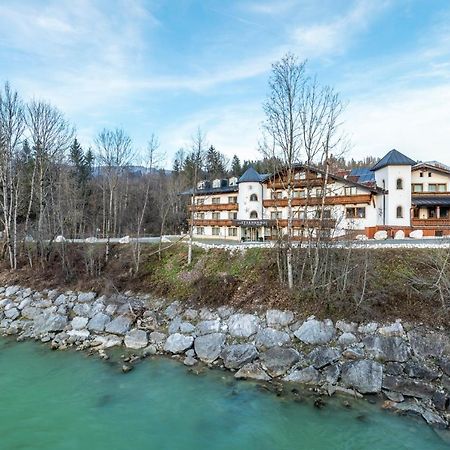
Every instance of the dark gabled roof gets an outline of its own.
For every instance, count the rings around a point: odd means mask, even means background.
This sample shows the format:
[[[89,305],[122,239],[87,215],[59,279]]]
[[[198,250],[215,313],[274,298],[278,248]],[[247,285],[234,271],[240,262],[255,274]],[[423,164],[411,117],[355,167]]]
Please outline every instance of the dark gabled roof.
[[[388,153],[377,163],[370,170],[375,171],[391,165],[401,166],[406,165],[414,166],[417,162],[413,160],[395,149],[393,149]]]
[[[363,184],[368,183],[375,183],[375,176],[373,172],[370,168],[364,167],[360,167],[358,168],[353,168],[350,172],[348,176],[350,177],[354,177],[357,179],[356,181]]]
[[[429,169],[433,170],[447,174],[450,174],[450,167],[444,164],[437,161],[427,161],[425,162],[419,162],[413,166],[412,170]]]
[[[412,200],[412,204],[416,206],[443,206],[447,207],[450,206],[450,196],[414,196],[414,194],[413,193]]]
[[[208,195],[224,193],[230,193],[237,192],[238,190],[238,186],[236,185],[227,185],[229,186],[225,186],[214,188],[213,187],[200,189],[194,189],[196,190],[190,189],[181,193],[180,195],[192,195],[193,193],[196,195]]]
[[[250,166],[239,179],[237,183],[248,182],[259,182],[263,181],[263,176],[262,176],[251,166]]]

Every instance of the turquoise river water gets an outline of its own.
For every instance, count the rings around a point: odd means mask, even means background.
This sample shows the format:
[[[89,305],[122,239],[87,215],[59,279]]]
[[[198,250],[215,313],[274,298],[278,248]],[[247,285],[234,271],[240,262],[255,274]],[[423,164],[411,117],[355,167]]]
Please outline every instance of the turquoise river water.
[[[0,340],[0,450],[133,450],[148,449],[163,450],[270,449],[397,450],[406,449],[431,450],[449,448],[432,429],[414,419],[396,416],[364,401],[354,401],[351,408],[343,408],[341,399],[326,401],[327,405],[321,409],[313,407],[311,399],[296,402],[267,392],[251,382],[235,382],[231,375],[220,371],[208,371],[203,375],[193,375],[183,365],[170,359],[158,358],[143,361],[130,373],[122,374],[118,364],[99,360],[78,352],[52,352],[45,346],[31,342],[19,343],[8,340]]]

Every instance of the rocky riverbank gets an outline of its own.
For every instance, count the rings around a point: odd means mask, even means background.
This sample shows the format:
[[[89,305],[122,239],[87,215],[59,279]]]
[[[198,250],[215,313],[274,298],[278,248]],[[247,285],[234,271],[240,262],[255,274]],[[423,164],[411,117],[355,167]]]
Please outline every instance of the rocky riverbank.
[[[301,321],[292,311],[269,310],[262,314],[243,313],[225,305],[216,309],[198,308],[179,302],[169,302],[146,295],[137,295],[130,292],[112,296],[98,296],[93,292],[61,292],[54,290],[35,291],[18,286],[0,287],[0,334],[17,336],[18,340],[35,339],[50,343],[53,349],[65,349],[71,346],[98,353],[107,359],[107,348],[125,346],[139,358],[146,355],[167,354],[180,358],[186,365],[205,364],[234,371],[236,378],[247,378],[270,382],[284,382],[288,385],[304,384],[324,395],[342,393],[356,396],[373,395],[383,398],[385,407],[399,412],[420,415],[432,426],[448,428],[450,419],[450,334],[444,330],[432,330],[423,326],[399,321],[388,324],[369,323],[361,324],[341,321],[319,320],[313,317]]]

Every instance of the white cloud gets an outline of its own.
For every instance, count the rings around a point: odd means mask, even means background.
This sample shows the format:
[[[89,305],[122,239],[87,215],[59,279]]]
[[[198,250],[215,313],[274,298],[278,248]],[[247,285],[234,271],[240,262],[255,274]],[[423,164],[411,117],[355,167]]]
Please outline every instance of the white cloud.
[[[393,147],[415,159],[428,160],[434,159],[449,163],[450,159],[448,150],[449,144],[450,104],[450,83],[441,86],[425,88],[408,89],[398,92],[391,90],[373,97],[367,97],[353,100],[347,109],[345,127],[351,132],[353,145],[352,156],[361,157],[369,155],[382,156]]]

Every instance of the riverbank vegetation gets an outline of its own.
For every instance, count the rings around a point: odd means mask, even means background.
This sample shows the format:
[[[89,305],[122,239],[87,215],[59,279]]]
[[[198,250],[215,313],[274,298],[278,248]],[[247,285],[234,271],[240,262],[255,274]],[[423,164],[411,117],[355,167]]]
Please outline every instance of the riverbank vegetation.
[[[142,246],[142,260],[138,273],[134,271],[133,244],[111,245],[109,261],[104,260],[105,244],[69,244],[54,244],[46,265],[30,268],[25,262],[16,271],[2,270],[0,282],[11,284],[15,283],[41,289],[47,287],[74,289],[93,289],[98,292],[115,293],[123,291],[145,292],[164,297],[210,306],[229,305],[248,310],[266,309],[271,307],[291,309],[306,317],[312,314],[335,319],[344,318],[360,321],[402,319],[435,325],[448,323],[450,302],[450,269],[448,263],[449,249],[384,249],[328,248],[323,250],[319,274],[313,286],[311,279],[314,257],[308,255],[308,249],[295,250],[294,255],[294,289],[290,290],[278,278],[277,249],[259,248],[231,251],[220,249],[205,250],[194,246],[193,264],[187,265],[187,250],[184,244],[165,244],[161,253],[156,245]]]

